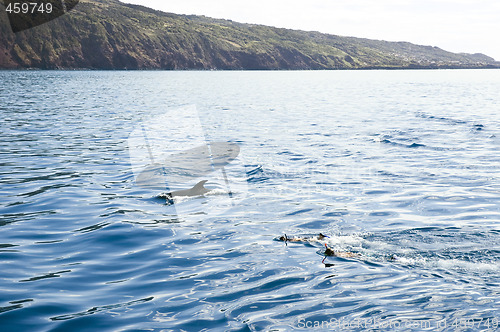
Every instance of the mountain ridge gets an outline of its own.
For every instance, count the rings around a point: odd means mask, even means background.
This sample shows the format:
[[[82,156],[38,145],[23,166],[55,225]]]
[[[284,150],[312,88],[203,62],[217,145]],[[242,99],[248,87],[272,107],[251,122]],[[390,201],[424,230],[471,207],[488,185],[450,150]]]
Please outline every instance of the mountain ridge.
[[[183,15],[164,12],[142,6],[123,3],[117,0],[80,0],[79,4],[69,13],[44,25],[15,34],[10,29],[5,11],[0,14],[0,69],[110,69],[223,70],[281,70],[378,69],[476,68],[500,68],[500,63],[485,55],[447,52],[437,47],[417,45],[407,42],[392,42],[362,38],[340,36],[311,31],[296,30],[244,23],[193,15]]]

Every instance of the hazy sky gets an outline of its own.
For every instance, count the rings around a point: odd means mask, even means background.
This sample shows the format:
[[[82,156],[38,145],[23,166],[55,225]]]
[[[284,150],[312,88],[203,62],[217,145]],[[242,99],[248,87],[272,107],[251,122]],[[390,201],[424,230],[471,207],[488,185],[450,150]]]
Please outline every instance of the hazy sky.
[[[394,41],[407,41],[418,44],[436,46],[452,52],[484,53],[500,61],[500,43],[498,36],[500,29],[500,0],[494,0],[287,0],[219,0],[215,1],[199,0],[122,0],[125,2],[139,4],[172,13],[205,15],[210,17],[230,19],[245,23],[255,23],[288,28],[317,31],[339,35],[361,37]]]

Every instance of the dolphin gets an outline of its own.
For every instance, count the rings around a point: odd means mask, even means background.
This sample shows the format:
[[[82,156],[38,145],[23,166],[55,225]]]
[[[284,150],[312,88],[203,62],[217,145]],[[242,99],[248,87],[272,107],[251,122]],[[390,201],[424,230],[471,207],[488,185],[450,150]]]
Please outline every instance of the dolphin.
[[[326,256],[331,256],[345,258],[356,258],[360,256],[359,254],[350,252],[342,252],[334,250],[331,248],[325,243],[325,250],[324,254],[326,258]]]
[[[293,242],[316,242],[321,241],[326,238],[330,237],[320,233],[316,236],[316,235],[312,236],[308,235],[300,236],[292,236],[290,237],[286,235],[286,234],[277,238],[275,238],[276,241]]]
[[[165,198],[167,199],[167,203],[173,204],[173,198],[176,197],[191,197],[204,195],[204,194],[209,192],[212,191],[204,187],[205,183],[209,181],[205,180],[202,180],[192,187],[193,188],[188,189],[180,190],[162,194],[159,195],[160,198]]]

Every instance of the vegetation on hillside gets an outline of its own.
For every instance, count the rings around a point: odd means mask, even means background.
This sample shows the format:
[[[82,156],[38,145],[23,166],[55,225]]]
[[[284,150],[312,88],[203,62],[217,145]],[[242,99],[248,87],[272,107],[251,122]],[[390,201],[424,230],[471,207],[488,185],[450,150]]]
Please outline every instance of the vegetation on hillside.
[[[458,54],[447,52],[436,47],[420,46],[404,42],[388,42],[269,27],[261,25],[243,24],[227,20],[212,19],[202,16],[189,16],[160,12],[144,7],[125,4],[115,0],[82,0],[71,12],[51,22],[32,29],[14,34],[9,26],[7,16],[4,10],[0,15],[0,68],[75,69],[79,68],[102,69],[298,69],[350,69],[373,68],[473,68],[500,67],[500,63],[482,54]]]

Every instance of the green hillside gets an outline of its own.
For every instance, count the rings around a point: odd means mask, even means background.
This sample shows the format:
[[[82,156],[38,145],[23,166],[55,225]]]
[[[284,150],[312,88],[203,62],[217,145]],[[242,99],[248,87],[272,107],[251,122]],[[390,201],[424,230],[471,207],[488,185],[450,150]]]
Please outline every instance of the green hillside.
[[[160,12],[144,7],[125,4],[115,0],[83,0],[68,14],[41,26],[15,34],[11,31],[5,11],[0,14],[0,68],[76,69],[80,68],[101,69],[279,69],[351,69],[374,68],[475,68],[500,67],[500,63],[482,54],[457,54],[445,51],[436,47],[420,46],[404,42],[388,42],[269,27],[208,18],[203,16],[189,16]]]

